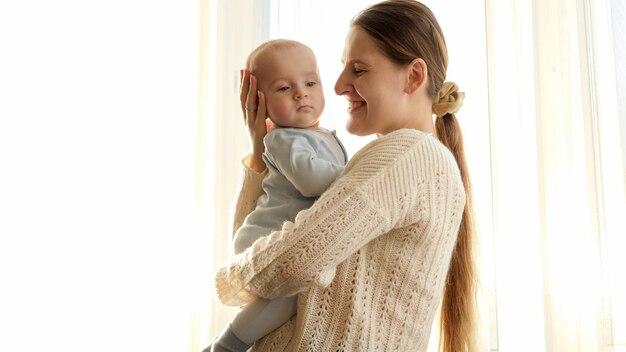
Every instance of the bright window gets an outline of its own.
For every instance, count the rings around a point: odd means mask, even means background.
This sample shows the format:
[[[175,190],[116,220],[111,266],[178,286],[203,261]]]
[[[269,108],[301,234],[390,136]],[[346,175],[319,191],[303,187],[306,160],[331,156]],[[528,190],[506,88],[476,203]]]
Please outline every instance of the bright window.
[[[206,277],[208,231],[197,231],[194,198],[194,162],[198,92],[198,1],[113,0],[104,2],[67,0],[53,1],[0,1],[0,286],[0,351],[186,351],[190,346],[191,317],[197,301],[208,299],[209,283],[198,276]]]

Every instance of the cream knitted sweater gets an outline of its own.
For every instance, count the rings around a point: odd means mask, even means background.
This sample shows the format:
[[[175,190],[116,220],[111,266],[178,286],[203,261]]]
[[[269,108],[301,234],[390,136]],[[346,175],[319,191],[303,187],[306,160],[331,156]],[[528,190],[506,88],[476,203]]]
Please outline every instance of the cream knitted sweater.
[[[391,133],[371,142],[357,153],[347,165],[343,175],[324,193],[312,207],[299,213],[294,222],[285,223],[282,230],[260,239],[247,251],[236,256],[216,273],[216,288],[220,302],[229,305],[242,305],[257,296],[268,298],[298,294],[297,316],[255,344],[253,351],[426,351],[432,324],[442,293],[465,202],[465,194],[457,165],[452,155],[435,137],[415,130],[403,129]],[[262,175],[246,168],[235,215],[235,229],[249,211],[253,210],[255,199],[260,195]]]

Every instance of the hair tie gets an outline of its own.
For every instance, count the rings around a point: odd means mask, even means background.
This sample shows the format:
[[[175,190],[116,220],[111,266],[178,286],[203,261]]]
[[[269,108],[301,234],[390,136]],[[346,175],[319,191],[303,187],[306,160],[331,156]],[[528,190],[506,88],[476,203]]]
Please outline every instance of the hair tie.
[[[438,118],[444,116],[449,113],[453,114],[459,111],[463,104],[465,94],[464,92],[460,92],[457,84],[453,82],[447,81],[449,82],[444,82],[442,87],[437,94],[435,101],[432,107],[432,111]]]

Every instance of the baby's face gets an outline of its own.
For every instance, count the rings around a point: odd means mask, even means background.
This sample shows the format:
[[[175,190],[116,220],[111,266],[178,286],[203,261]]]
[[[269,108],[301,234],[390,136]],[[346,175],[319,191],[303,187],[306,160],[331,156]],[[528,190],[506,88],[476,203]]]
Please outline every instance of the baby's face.
[[[316,60],[311,51],[307,47],[294,46],[268,49],[257,57],[256,62],[255,74],[258,80],[258,87],[265,95],[268,115],[275,124],[281,127],[291,127],[304,128],[315,127],[319,126],[319,120],[325,106],[325,102]]]

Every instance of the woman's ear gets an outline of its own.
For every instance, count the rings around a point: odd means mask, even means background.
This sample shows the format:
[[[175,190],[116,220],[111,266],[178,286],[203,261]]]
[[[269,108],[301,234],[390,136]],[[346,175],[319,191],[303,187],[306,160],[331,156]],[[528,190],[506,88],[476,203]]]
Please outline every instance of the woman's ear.
[[[427,66],[424,60],[420,58],[416,58],[408,65],[407,80],[405,90],[406,93],[410,94],[416,91],[426,84],[428,72],[427,71]]]

